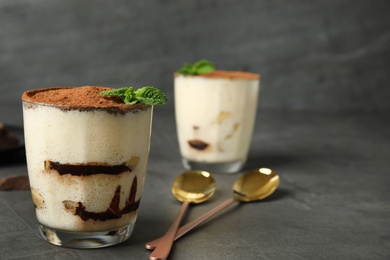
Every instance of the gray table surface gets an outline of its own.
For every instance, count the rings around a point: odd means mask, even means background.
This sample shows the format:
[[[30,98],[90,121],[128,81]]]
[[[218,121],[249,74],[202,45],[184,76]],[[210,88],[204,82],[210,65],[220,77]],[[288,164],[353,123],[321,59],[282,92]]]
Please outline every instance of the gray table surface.
[[[280,188],[270,197],[260,202],[233,205],[176,242],[170,255],[171,259],[390,259],[390,211],[389,196],[390,180],[389,167],[390,121],[387,113],[344,113],[259,111],[248,162],[246,168],[268,167],[278,172],[281,178]],[[0,259],[149,259],[150,252],[144,248],[144,243],[163,234],[167,229],[179,210],[181,204],[171,195],[170,186],[175,176],[184,170],[181,164],[176,135],[173,109],[169,107],[159,107],[155,109],[148,172],[138,218],[134,232],[129,240],[117,246],[102,249],[88,250],[67,249],[48,244],[39,237],[31,197],[29,191],[0,191]],[[191,207],[184,221],[190,221],[230,197],[232,184],[241,174],[226,175],[216,174],[217,192],[209,202]],[[0,166],[0,177],[27,173],[23,150],[9,156]]]

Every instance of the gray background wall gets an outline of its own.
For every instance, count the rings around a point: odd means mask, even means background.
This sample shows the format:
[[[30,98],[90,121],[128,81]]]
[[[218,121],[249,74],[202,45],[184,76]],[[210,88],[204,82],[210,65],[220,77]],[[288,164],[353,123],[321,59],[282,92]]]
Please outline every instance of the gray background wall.
[[[23,124],[20,97],[23,90],[55,86],[102,85],[115,87],[153,85],[166,91],[171,101],[164,109],[173,109],[172,73],[185,62],[193,62],[204,57],[214,61],[220,69],[253,71],[262,74],[262,85],[259,109],[337,111],[390,110],[390,80],[388,74],[390,66],[390,0],[328,0],[324,1],[286,0],[271,1],[251,0],[240,1],[236,0],[147,0],[137,1],[121,0],[117,1],[89,0],[0,0],[0,122],[5,114],[14,114],[11,124]]]

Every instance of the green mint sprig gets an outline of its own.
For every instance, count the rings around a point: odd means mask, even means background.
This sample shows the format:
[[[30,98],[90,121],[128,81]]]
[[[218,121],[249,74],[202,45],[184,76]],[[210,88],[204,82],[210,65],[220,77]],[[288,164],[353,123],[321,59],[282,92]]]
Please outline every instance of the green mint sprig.
[[[132,87],[126,88],[121,88],[107,91],[103,91],[98,94],[109,97],[116,96],[120,97],[124,103],[133,105],[139,102],[144,104],[151,105],[159,105],[167,103],[167,98],[165,94],[160,90],[154,87],[150,86],[145,86],[136,90]]]
[[[188,63],[186,63],[183,67],[178,70],[178,74],[179,73],[183,75],[196,75],[207,74],[215,70],[215,64],[207,60],[203,59],[204,60],[199,60],[199,61],[192,65]]]

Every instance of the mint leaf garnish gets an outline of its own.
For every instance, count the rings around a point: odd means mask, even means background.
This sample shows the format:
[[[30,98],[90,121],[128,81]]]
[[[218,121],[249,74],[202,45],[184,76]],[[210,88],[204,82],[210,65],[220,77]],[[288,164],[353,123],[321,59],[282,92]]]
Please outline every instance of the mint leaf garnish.
[[[160,90],[154,87],[150,86],[147,86],[140,88],[135,91],[133,87],[125,88],[121,88],[107,91],[103,91],[98,94],[109,97],[116,96],[120,97],[124,103],[133,105],[139,102],[145,104],[150,105],[154,105],[165,104],[167,100],[166,95]]]
[[[123,94],[123,97],[125,93],[128,88],[118,88],[120,89],[116,89],[108,91],[101,92],[100,94],[104,96],[122,96]]]
[[[192,65],[188,63],[186,63],[183,67],[178,70],[178,74],[179,73],[183,75],[196,75],[207,74],[215,70],[215,64],[207,60],[203,59],[204,60],[199,60],[199,61]]]
[[[135,97],[136,95],[133,87],[128,87],[130,88],[127,88],[124,94],[124,99],[122,96],[122,101],[123,99],[124,103],[128,104],[132,104],[132,105],[136,103],[137,103],[137,101]]]
[[[135,97],[139,102],[150,105],[162,104],[166,104],[167,98],[163,92],[158,89],[155,88],[150,86],[147,86],[140,88],[135,91]]]

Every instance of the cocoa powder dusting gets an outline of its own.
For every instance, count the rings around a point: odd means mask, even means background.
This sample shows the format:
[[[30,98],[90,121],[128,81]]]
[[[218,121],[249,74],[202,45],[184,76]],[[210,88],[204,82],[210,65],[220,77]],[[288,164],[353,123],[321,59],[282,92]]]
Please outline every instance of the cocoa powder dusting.
[[[206,74],[205,74],[193,76],[187,76],[190,77],[198,77],[213,78],[217,78],[236,79],[246,79],[251,80],[256,79],[260,79],[260,74],[252,73],[249,72],[235,71],[215,70],[211,72]],[[176,77],[180,75],[184,76],[176,72],[174,75]]]
[[[97,110],[105,110],[111,113],[124,113],[131,110],[137,110],[141,109],[143,110],[151,106],[148,105],[140,104],[132,105],[126,104],[118,97],[104,97],[98,93],[100,92],[114,89],[109,87],[91,86],[84,86],[80,87],[70,87],[48,88],[28,91],[22,94],[22,99],[24,102],[32,102],[25,107],[29,108],[33,108],[35,103],[60,107],[63,110],[78,110],[82,111]]]

